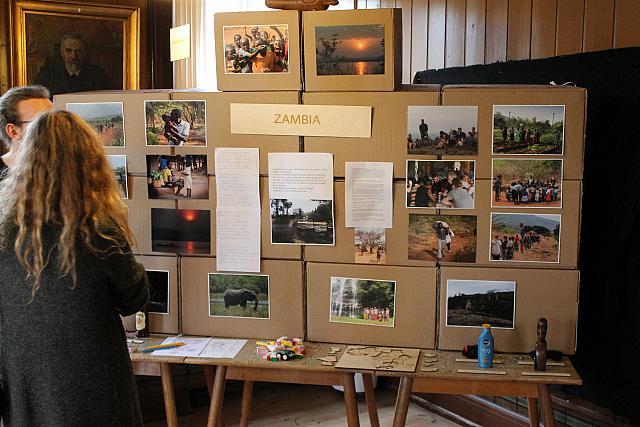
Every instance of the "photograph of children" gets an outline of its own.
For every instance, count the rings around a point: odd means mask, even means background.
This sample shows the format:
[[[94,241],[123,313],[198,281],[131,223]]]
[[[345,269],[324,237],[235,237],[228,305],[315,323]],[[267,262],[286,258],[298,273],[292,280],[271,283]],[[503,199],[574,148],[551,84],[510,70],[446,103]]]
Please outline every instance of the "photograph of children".
[[[202,100],[185,101],[177,100],[170,101],[145,101],[146,129],[145,135],[147,146],[163,145],[174,146],[197,146],[202,147],[207,145],[206,130],[206,102]]]
[[[493,159],[492,181],[492,207],[561,208],[562,167],[563,163],[562,159]]]
[[[432,155],[436,154],[478,155],[477,106],[409,106],[407,114],[408,119],[407,126],[407,154]]]
[[[409,214],[408,258],[412,260],[430,261],[461,262],[475,263],[476,257],[477,223],[477,216],[444,216]]]
[[[384,25],[380,24],[367,25],[319,26],[315,27],[316,45],[316,53],[317,75],[359,75],[384,74],[385,66]]]
[[[406,207],[415,208],[473,209],[475,192],[475,162],[467,160],[454,161],[434,160],[427,161],[407,160],[406,190],[407,194]]]
[[[354,247],[355,263],[360,264],[386,264],[386,256],[387,252],[385,234],[385,228],[377,228],[355,227],[354,234],[355,245]]]
[[[456,280],[447,280],[446,326],[463,327],[480,327],[486,322],[493,328],[513,329],[515,321],[515,299],[516,283],[511,281]]]
[[[178,155],[174,156],[164,155],[147,155],[148,199],[178,199],[182,198],[209,199],[209,181],[207,173],[207,155]]]
[[[207,255],[211,253],[211,243],[210,210],[151,208],[152,250],[156,252],[174,253],[191,255],[196,254],[202,254]]]
[[[271,215],[271,244],[320,245],[334,245],[334,221],[332,200],[274,199],[270,199]]]
[[[216,317],[236,317],[270,319],[269,280],[269,275],[232,274],[220,273],[209,273],[208,277],[209,297],[209,316]]]
[[[527,214],[505,213],[491,213],[490,244],[490,260],[495,261],[530,262],[559,263],[560,241],[561,214]]]
[[[330,308],[330,322],[391,327],[394,327],[395,311],[396,281],[390,281],[337,277],[331,277]]]
[[[169,271],[155,270],[146,270],[147,275],[149,282],[149,312],[152,313],[165,315],[169,314]]]
[[[289,73],[289,43],[288,24],[278,25],[257,25],[223,26],[223,34],[225,58],[225,74],[248,73]]]
[[[565,105],[493,105],[493,154],[563,154]]]
[[[104,146],[116,146],[125,147],[123,102],[98,102],[96,103],[66,103],[66,109],[78,115],[86,121],[98,134],[100,140]]]
[[[127,169],[127,159],[126,155],[108,155],[106,156],[112,167],[117,184],[123,199],[128,199]]]

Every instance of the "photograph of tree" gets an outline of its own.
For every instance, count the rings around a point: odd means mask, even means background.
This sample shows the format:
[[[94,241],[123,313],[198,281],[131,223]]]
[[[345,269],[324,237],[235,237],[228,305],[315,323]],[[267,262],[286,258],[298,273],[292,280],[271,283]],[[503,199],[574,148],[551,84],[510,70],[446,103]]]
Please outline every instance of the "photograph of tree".
[[[430,160],[426,161],[412,160],[407,160],[407,169],[406,188],[407,194],[406,207],[415,208],[473,209],[475,204],[475,161],[469,160],[450,161],[446,160]]]
[[[430,155],[446,154],[463,155],[478,155],[477,110],[477,106],[408,106],[407,117],[407,154]]]
[[[170,101],[145,101],[146,130],[145,134],[147,146],[163,145],[176,146],[207,146],[206,127],[206,102],[202,100],[191,100],[187,101],[177,100]]]
[[[271,244],[293,244],[300,245],[304,244],[317,245],[334,245],[334,230],[333,207],[331,200],[309,200],[287,199],[270,199],[271,215]]]
[[[78,115],[82,118],[97,132],[101,142],[105,146],[125,146],[123,102],[99,102],[97,103],[66,103],[66,109]]]
[[[555,263],[559,262],[560,244],[561,214],[529,214],[507,213],[492,213],[491,217],[490,244],[490,260],[495,261],[528,262],[538,262]]]
[[[487,323],[493,328],[513,329],[515,321],[515,299],[516,283],[511,281],[454,280],[447,280],[447,287],[446,326],[465,327],[482,327],[482,324]]]
[[[151,208],[152,250],[156,252],[187,254],[211,254],[211,233],[210,210],[205,210],[158,208]]]
[[[106,156],[112,167],[117,184],[123,199],[128,199],[127,169],[127,159],[126,155],[108,155]]]
[[[396,281],[390,281],[337,277],[331,277],[330,308],[330,322],[345,323],[351,323],[363,325],[394,327],[395,313]]]
[[[289,42],[288,25],[282,24],[280,25],[257,25],[223,26],[223,35],[225,54],[225,74],[248,73],[289,73]]]
[[[157,314],[169,314],[169,271],[157,270],[146,270],[147,275],[149,282],[149,312]]]
[[[492,206],[538,208],[562,208],[561,196],[562,188],[562,159],[493,159]]]
[[[355,263],[360,264],[386,264],[386,257],[387,251],[385,235],[385,228],[377,228],[355,227],[354,232],[355,248],[354,246]]]
[[[493,105],[493,154],[563,154],[565,105]]]
[[[222,273],[209,273],[208,278],[209,300],[209,316],[218,317],[236,317],[270,319],[269,280],[269,275],[230,274]]]
[[[315,28],[316,42],[316,55],[317,75],[357,75],[384,74],[385,66],[384,25],[380,24],[366,25],[320,26]]]
[[[476,216],[455,216],[451,215],[445,216],[409,214],[408,258],[412,260],[456,262],[463,262],[474,263],[476,259],[477,222]]]
[[[178,155],[174,156],[166,155],[146,155],[147,164],[148,194],[149,199],[179,199],[183,198],[204,199],[209,199],[209,179],[207,173],[207,155]]]

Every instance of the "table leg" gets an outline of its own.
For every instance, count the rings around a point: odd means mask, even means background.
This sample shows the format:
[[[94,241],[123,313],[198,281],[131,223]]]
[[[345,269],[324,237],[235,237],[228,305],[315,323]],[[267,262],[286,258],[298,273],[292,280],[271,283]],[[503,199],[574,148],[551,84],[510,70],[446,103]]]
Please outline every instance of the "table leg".
[[[528,400],[528,413],[531,427],[538,427],[539,425],[538,403],[538,399],[529,397],[527,400]]]
[[[359,420],[359,415],[358,411],[357,398],[355,388],[354,374],[346,372],[342,376],[342,380],[344,391],[344,395],[346,410],[348,426],[351,427],[357,427],[360,425]]]
[[[216,369],[213,387],[213,391],[211,399],[211,403],[207,427],[214,427],[218,426],[221,419],[222,411],[222,406],[225,388],[225,379],[227,370],[227,366],[217,366]]]
[[[254,382],[245,380],[243,386],[243,390],[241,410],[240,427],[247,427],[249,422],[250,411],[252,400],[252,395]]]
[[[214,376],[214,370],[213,366],[209,365],[204,365],[203,368],[204,375],[206,384],[210,398],[212,397],[213,390]]]
[[[407,416],[413,382],[413,377],[405,376],[401,376],[400,379],[398,392],[396,402],[393,424],[393,427],[402,427],[405,425]]]
[[[372,374],[367,374],[363,373],[362,375],[364,384],[365,396],[371,427],[380,427],[379,418],[378,416],[377,405],[375,398],[375,392],[374,390]]]
[[[549,386],[546,384],[538,384],[538,397],[541,403],[541,408],[543,423],[545,427],[555,427],[555,420],[553,407],[549,389]]]
[[[170,364],[166,363],[160,363],[161,381],[162,385],[165,409],[167,426],[170,427],[175,427],[178,425],[177,414],[175,403],[175,396],[173,384],[172,372]]]

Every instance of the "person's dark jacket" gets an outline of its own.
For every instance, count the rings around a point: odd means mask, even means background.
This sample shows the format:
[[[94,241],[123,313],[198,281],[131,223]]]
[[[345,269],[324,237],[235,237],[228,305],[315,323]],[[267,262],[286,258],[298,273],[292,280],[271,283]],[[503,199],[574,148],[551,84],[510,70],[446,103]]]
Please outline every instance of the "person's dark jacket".
[[[113,89],[122,89],[122,87],[113,87],[106,74],[102,68],[89,62],[85,61],[78,76],[70,76],[61,58],[56,59],[50,59],[45,62],[44,66],[40,69],[34,83],[47,87],[52,97],[57,94],[87,91]]]
[[[95,239],[105,251],[98,255],[90,251],[79,239],[77,245],[77,286],[73,288],[70,276],[61,277],[57,266],[55,249],[41,277],[41,287],[31,302],[32,282],[19,262],[14,249],[15,236],[9,236],[6,248],[0,248],[0,414],[5,426],[141,426],[142,420],[138,397],[123,326],[119,315],[130,315],[142,308],[148,302],[148,282],[144,267],[136,262],[127,245],[125,254],[111,249],[105,240]],[[44,233],[45,248],[51,248],[56,236],[50,228]]]

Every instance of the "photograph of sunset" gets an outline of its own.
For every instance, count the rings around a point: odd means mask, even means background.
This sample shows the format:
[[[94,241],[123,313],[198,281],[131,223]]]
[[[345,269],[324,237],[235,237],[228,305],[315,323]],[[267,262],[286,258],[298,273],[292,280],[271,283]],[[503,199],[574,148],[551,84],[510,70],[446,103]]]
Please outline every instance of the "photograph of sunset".
[[[317,75],[353,75],[384,74],[384,25],[375,24],[373,25],[360,25],[328,26],[316,27],[316,53]]]

